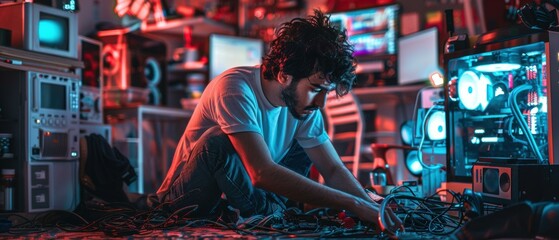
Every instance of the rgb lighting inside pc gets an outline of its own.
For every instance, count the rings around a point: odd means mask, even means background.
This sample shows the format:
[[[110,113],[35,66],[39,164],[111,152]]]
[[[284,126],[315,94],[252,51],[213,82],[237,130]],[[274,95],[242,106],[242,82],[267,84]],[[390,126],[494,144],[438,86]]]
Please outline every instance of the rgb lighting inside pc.
[[[548,93],[546,67],[546,42],[536,42],[519,46],[496,49],[450,58],[447,63],[448,79],[448,95],[446,103],[448,118],[447,127],[449,148],[448,153],[450,168],[455,177],[471,177],[472,164],[484,158],[488,158],[506,161],[531,161],[544,162],[549,159],[548,148],[548,110],[547,101]]]

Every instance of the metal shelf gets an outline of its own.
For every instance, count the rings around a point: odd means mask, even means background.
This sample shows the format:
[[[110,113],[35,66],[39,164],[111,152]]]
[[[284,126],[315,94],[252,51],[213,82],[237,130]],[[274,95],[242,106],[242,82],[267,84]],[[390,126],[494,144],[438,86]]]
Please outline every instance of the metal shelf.
[[[165,22],[157,23],[150,23],[144,22],[141,26],[141,31],[144,33],[149,33],[171,35],[177,35],[182,36],[184,32],[184,27],[190,27],[192,32],[192,36],[207,36],[213,33],[224,34],[232,35],[235,34],[235,30],[232,26],[210,19],[203,17],[195,17],[191,18],[183,18],[166,20]]]
[[[155,192],[162,181],[172,161],[173,153],[186,125],[190,118],[192,111],[166,107],[146,105],[118,108],[104,108],[105,119],[112,127],[113,134],[112,135],[114,146],[118,148],[122,153],[128,157],[138,176],[138,181],[129,187],[130,192],[144,193]]]

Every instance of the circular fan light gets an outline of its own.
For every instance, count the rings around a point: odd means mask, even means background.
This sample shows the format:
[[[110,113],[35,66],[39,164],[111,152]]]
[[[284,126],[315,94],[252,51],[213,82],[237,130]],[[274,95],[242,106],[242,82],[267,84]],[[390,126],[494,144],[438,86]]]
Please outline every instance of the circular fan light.
[[[155,58],[151,57],[150,57],[146,59],[144,70],[144,75],[146,78],[147,82],[149,86],[155,86],[160,82],[161,78],[161,70],[159,64]]]
[[[482,72],[494,72],[511,71],[519,69],[522,65],[515,63],[492,63],[494,64],[490,64],[482,65],[474,67],[475,70]]]
[[[436,111],[434,112],[428,116],[427,125],[427,137],[431,140],[443,140],[446,138],[445,117],[445,113],[442,111]]]
[[[402,125],[400,129],[401,138],[404,145],[411,145],[413,141],[413,128],[414,122],[412,121],[405,121]]]
[[[117,73],[120,69],[120,56],[121,58],[120,53],[113,45],[105,45],[103,48],[102,54],[103,62],[103,73],[105,76],[110,77],[116,75]]]
[[[481,109],[483,112],[487,107],[492,97],[491,95],[489,94],[493,92],[492,88],[492,84],[490,80],[486,75],[482,74],[481,75],[479,79],[478,86],[479,92],[478,99],[480,103]]]
[[[479,78],[474,72],[470,71],[465,71],[460,77],[458,81],[458,95],[461,102],[465,109],[470,110],[474,110],[480,105],[479,98],[479,93],[478,84]]]
[[[418,150],[413,150],[408,153],[405,160],[406,167],[411,174],[415,176],[419,176],[421,175],[423,170],[423,166],[421,164],[421,155],[420,155]]]

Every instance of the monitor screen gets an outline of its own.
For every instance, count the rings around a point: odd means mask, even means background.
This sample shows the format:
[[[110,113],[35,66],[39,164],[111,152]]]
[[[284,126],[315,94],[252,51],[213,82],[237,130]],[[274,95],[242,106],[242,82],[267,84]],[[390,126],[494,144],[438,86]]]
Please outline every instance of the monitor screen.
[[[40,12],[39,16],[38,33],[38,38],[40,47],[42,47],[60,50],[69,50],[70,46],[69,20],[67,17],[51,14],[44,12]]]
[[[261,64],[264,48],[263,40],[234,36],[213,34],[210,36],[209,47],[209,76],[210,80],[214,78],[229,68],[240,66],[252,66]]]
[[[359,59],[367,59],[371,57],[396,54],[397,50],[396,42],[399,34],[399,16],[400,6],[396,4],[371,8],[344,12],[331,13],[330,18],[332,24],[346,30],[349,40],[354,45],[354,56]]]
[[[398,82],[400,85],[404,85],[424,82],[428,80],[430,75],[434,72],[439,70],[439,59],[438,36],[437,28],[431,28],[401,37],[398,41]]]
[[[66,86],[57,84],[45,83],[41,83],[41,108],[55,109],[60,110],[66,110]]]

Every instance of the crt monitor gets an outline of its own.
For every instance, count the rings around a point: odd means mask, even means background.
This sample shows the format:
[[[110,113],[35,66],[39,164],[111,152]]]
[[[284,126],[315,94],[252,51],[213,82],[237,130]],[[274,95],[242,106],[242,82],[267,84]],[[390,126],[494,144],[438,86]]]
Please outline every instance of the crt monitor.
[[[431,28],[424,30],[400,37],[398,41],[398,83],[401,85],[405,85],[421,83],[428,81],[430,75],[439,70],[439,58],[438,35],[437,28]]]
[[[235,36],[215,34],[211,34],[209,42],[209,76],[210,80],[214,78],[229,68],[240,66],[252,66],[261,64],[264,48],[264,42],[260,39],[250,38]]]
[[[340,12],[330,13],[330,19],[332,24],[336,25],[341,29],[345,29],[350,42],[354,47],[354,55],[357,59],[362,60],[375,59],[382,56],[397,54],[397,41],[399,34],[399,17],[400,5],[396,4],[390,4],[371,8]]]
[[[66,11],[43,5],[29,2],[18,2],[12,3],[0,4],[0,16],[4,19],[10,20],[0,21],[0,28],[11,31],[11,47],[17,48],[69,58],[77,58],[78,28],[77,17],[75,13]]]

